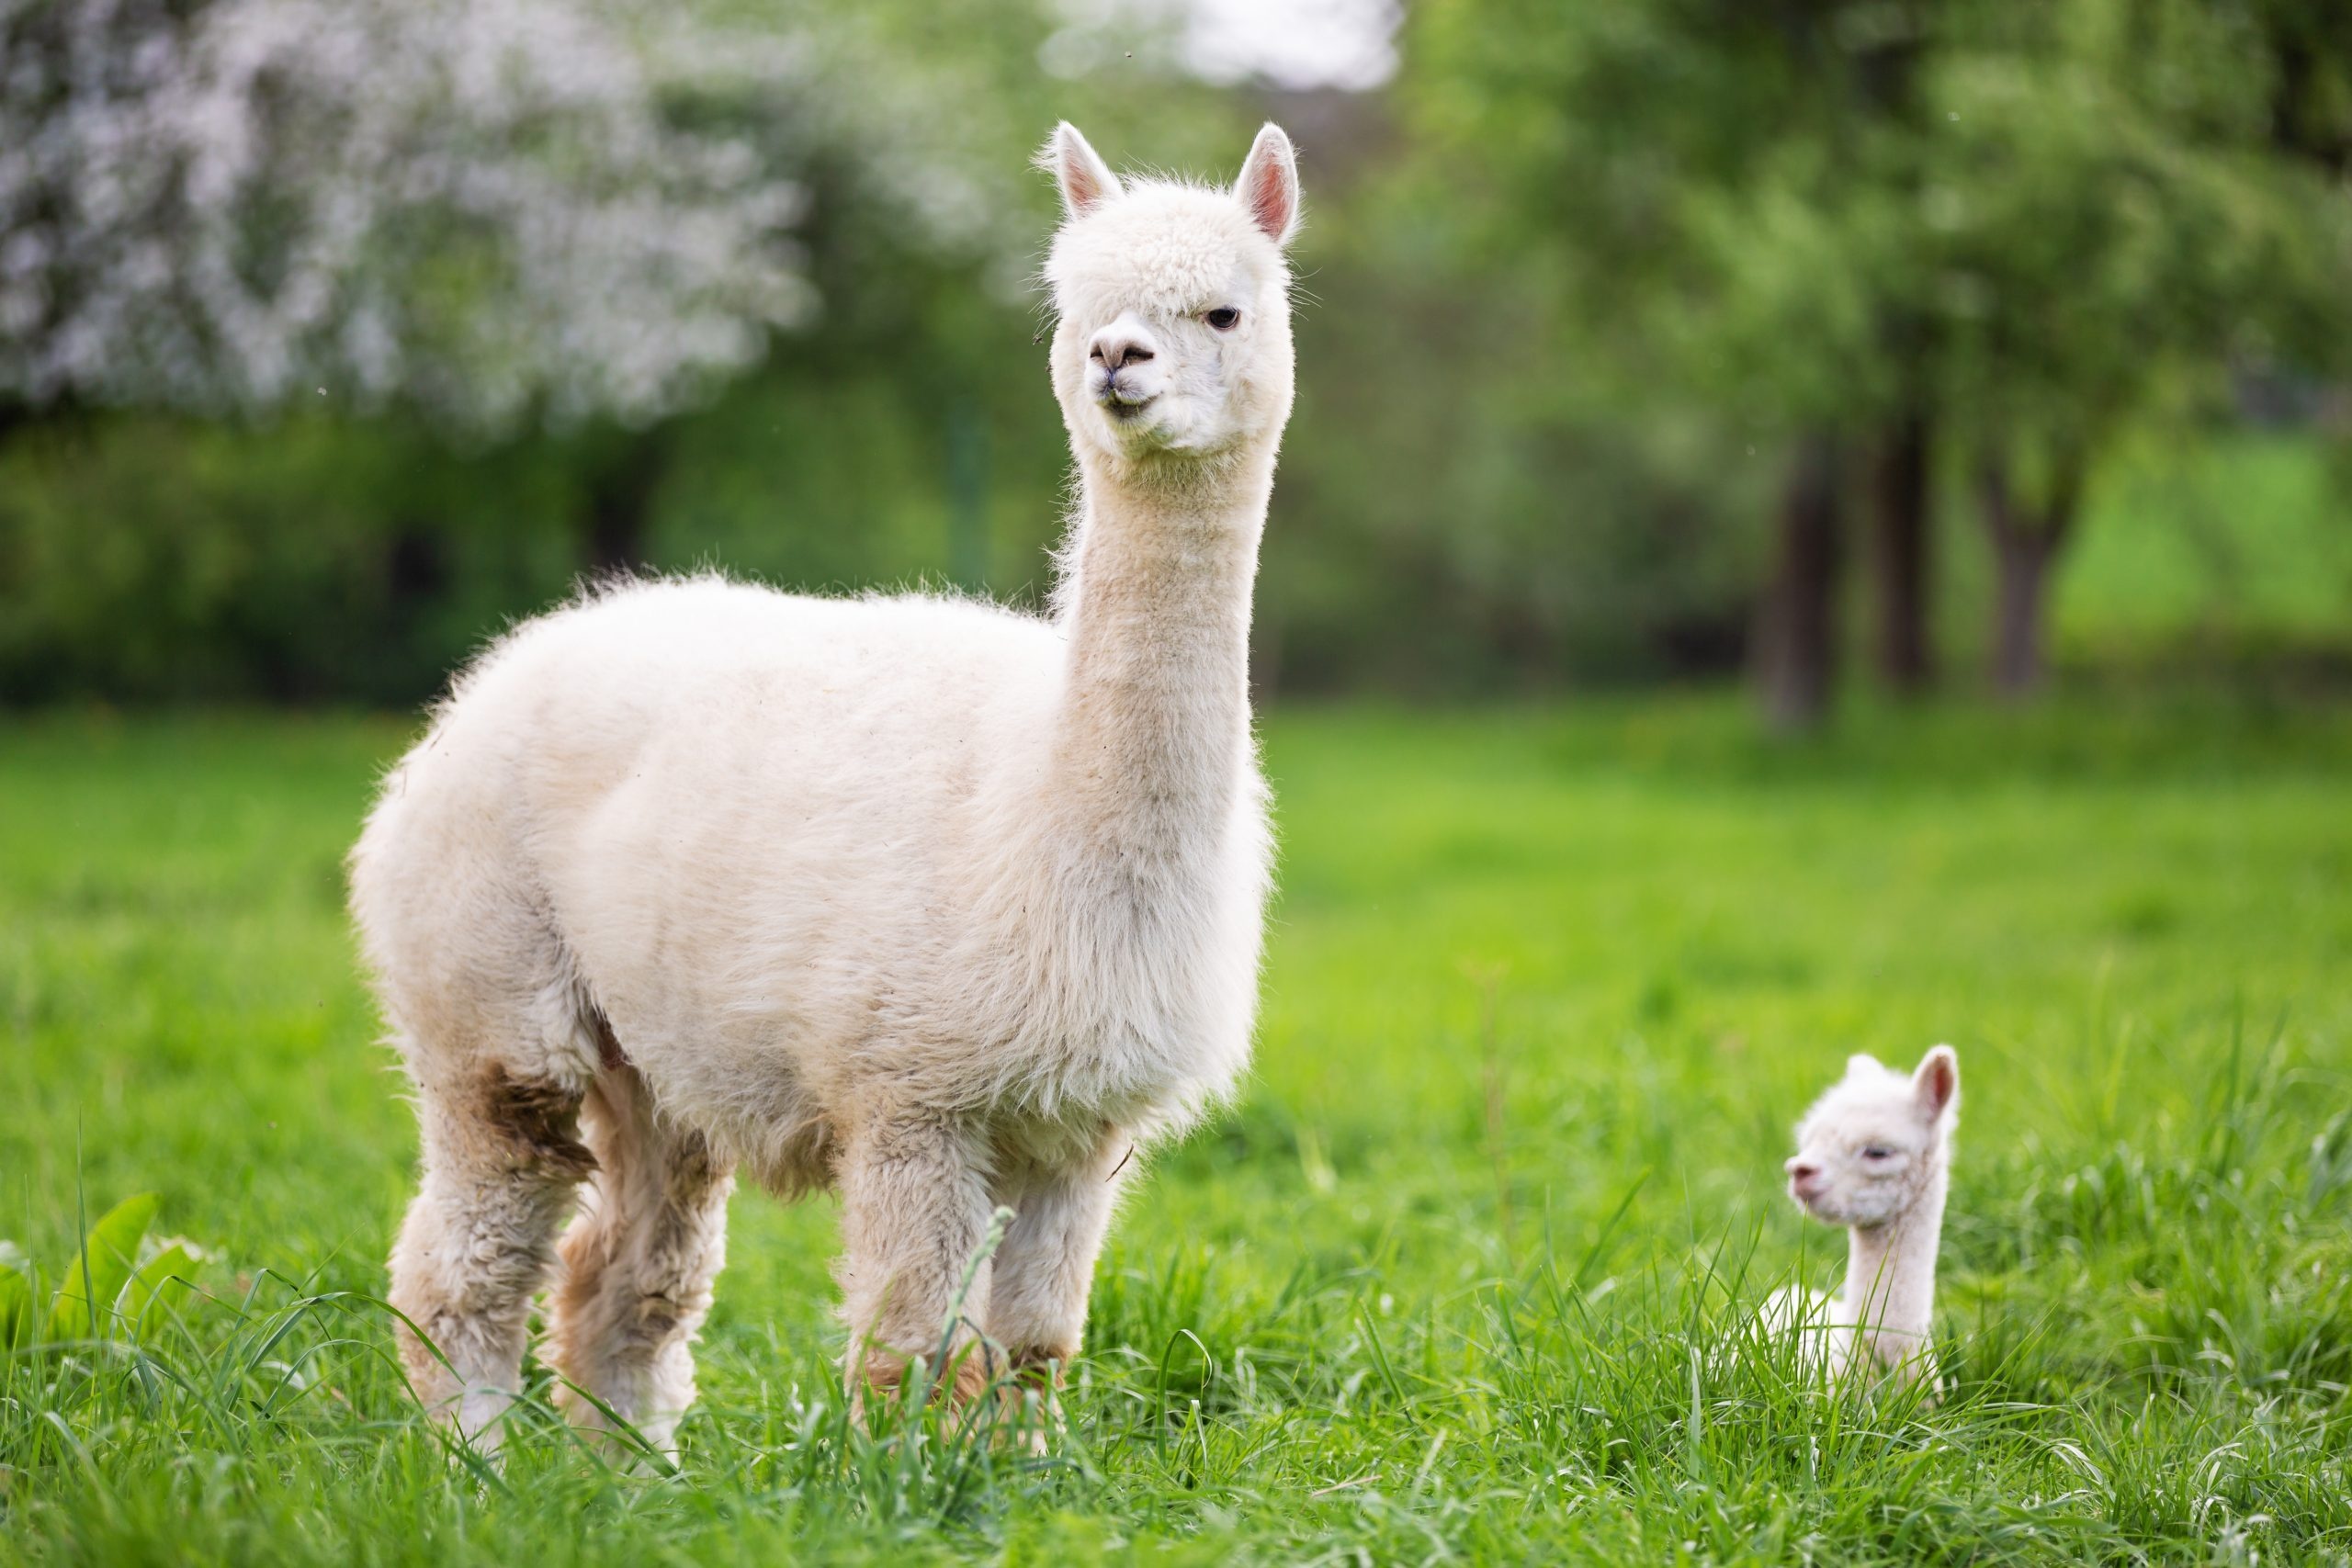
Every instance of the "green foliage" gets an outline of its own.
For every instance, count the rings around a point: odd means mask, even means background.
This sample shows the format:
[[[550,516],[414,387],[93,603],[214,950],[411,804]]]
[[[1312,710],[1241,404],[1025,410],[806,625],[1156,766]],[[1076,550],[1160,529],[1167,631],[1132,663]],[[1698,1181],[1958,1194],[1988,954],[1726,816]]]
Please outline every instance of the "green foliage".
[[[1913,308],[1930,317],[1948,347],[1947,393],[1967,420],[2031,451],[2097,443],[2132,415],[2160,411],[2179,377],[2209,397],[2232,364],[2280,362],[2317,373],[2341,370],[2352,318],[2352,207],[2327,169],[2278,142],[2270,118],[2278,85],[2276,39],[2242,9],[2184,0],[2156,6],[2074,0],[2063,6],[1961,6],[1951,40],[1922,76],[1923,121],[1931,130],[1919,180],[1923,286]]]
[[[2205,643],[2153,647],[2148,628],[2229,621],[2236,648],[2290,656],[2338,642],[2335,556],[2345,484],[2295,490],[2290,519],[2252,491],[2217,529],[2209,495],[2137,484],[2135,446],[2183,446],[2183,468],[2234,472],[2233,436],[2213,414],[2243,365],[2337,376],[2352,336],[2352,209],[2339,183],[2352,141],[2342,8],[2309,0],[1637,0],[1601,6],[1444,0],[1410,9],[1402,76],[1385,95],[1266,100],[1187,79],[1161,16],[1004,0],[810,10],[793,0],[711,0],[716,21],[803,38],[828,92],[669,104],[684,122],[724,121],[805,188],[797,261],[821,307],[727,391],[647,431],[609,424],[466,450],[330,405],[237,430],[96,411],[12,432],[0,453],[0,700],[421,702],[478,643],[619,555],[669,570],[717,565],[792,587],[828,591],[952,581],[1035,604],[1067,497],[1065,440],[1046,379],[1033,274],[1053,199],[1025,160],[1056,118],[1076,117],[1115,163],[1229,173],[1261,114],[1287,117],[1304,149],[1309,220],[1297,248],[1300,389],[1260,577],[1256,678],[1274,690],[1451,692],[1719,672],[1738,660],[1763,577],[1771,493],[1791,431],[1826,421],[1855,435],[1900,409],[1928,404],[1951,499],[1974,446],[2003,448],[2029,501],[2088,457],[2114,457],[2086,502],[2106,536],[2145,533],[2058,582],[2061,649],[2074,659],[2128,641],[2135,661],[2195,659]],[[1951,545],[1950,628],[1971,628],[1991,585],[1969,545]],[[2180,561],[2263,549],[2280,558],[2205,592],[2184,588]],[[652,475],[635,513],[609,525],[616,478]],[[2114,586],[2137,577],[2171,608],[2158,618]],[[2329,446],[2324,418],[2296,439]]]
[[[124,1201],[98,1221],[84,1242],[56,1293],[49,1312],[46,1338],[53,1340],[80,1337],[101,1337],[107,1333],[137,1267],[133,1259],[158,1205],[154,1194],[142,1194]]]
[[[62,1279],[84,1230],[63,1193],[155,1188],[175,1222],[222,1245],[216,1290],[123,1352],[0,1359],[0,1562],[538,1562],[1421,1561],[1738,1562],[2331,1561],[2352,1549],[2343,1387],[2352,1377],[2352,1119],[2347,1119],[2351,729],[2339,708],[2123,695],[2018,714],[1857,711],[1810,748],[1763,741],[1728,698],[1423,715],[1276,709],[1264,728],[1285,843],[1258,1068],[1240,1105],[1146,1170],[1105,1256],[1063,1437],[1040,1461],[929,1415],[858,1435],[840,1410],[831,1205],[739,1198],[680,1472],[612,1470],[571,1441],[537,1369],[502,1473],[453,1463],[406,1395],[377,1295],[413,1169],[413,1131],[352,967],[337,868],[375,772],[408,738],[392,725],[233,717],[15,721],[0,733],[0,1147],[15,1234]],[[1745,1311],[1792,1276],[1826,1283],[1842,1254],[1778,1195],[1791,1121],[1853,1049],[1896,1056],[1948,1037],[1962,1051],[1966,1085],[1938,1326],[1955,1392],[1934,1409],[1836,1399],[1747,1332]]]
[[[292,420],[259,434],[155,419],[124,419],[42,433],[18,442],[0,465],[11,476],[0,505],[0,597],[13,607],[0,621],[0,701],[110,694],[138,698],[413,699],[516,607],[559,597],[577,569],[568,515],[581,504],[578,471],[550,445],[472,458],[441,453],[413,433]]]
[[[48,1291],[48,1274],[13,1243],[0,1242],[0,1354],[20,1354],[85,1341],[117,1341],[133,1345],[152,1336],[175,1316],[188,1296],[198,1258],[190,1244],[179,1239],[151,1239],[148,1233],[158,1208],[158,1197],[151,1193],[127,1198],[101,1217],[79,1244],[53,1292]]]
[[[1428,242],[1412,238],[1413,218],[1365,199],[1311,224],[1300,259],[1315,295],[1297,322],[1302,389],[1264,542],[1254,630],[1257,680],[1286,693],[1368,686],[1419,694],[1546,682],[1566,674],[1625,680],[1725,668],[1736,663],[1756,563],[1762,466],[1688,409],[1607,398],[1571,363],[1547,362],[1550,385],[1532,386],[1524,361],[1547,350],[1528,330],[1541,301],[1505,276],[1481,290],[1437,295],[1428,285]]]
[[[2155,404],[2181,373],[2211,378],[2236,355],[2333,370],[2352,331],[2352,210],[2324,156],[2280,133],[2275,119],[2290,94],[2341,131],[2352,112],[2294,75],[2298,7],[2102,0],[2039,5],[1820,0],[1772,8],[1663,1],[1562,8],[1510,0],[1446,0],[1417,15],[1425,62],[1408,94],[1440,180],[1466,169],[1487,228],[1556,283],[1566,344],[1603,344],[1716,410],[1746,420],[1859,426],[1928,392],[1983,434],[2077,446]]]
[[[2041,682],[2045,571],[2120,439],[2155,426],[2176,434],[2230,404],[2233,378],[2250,366],[2324,378],[2352,365],[2352,198],[2342,178],[2352,132],[2340,6],[2201,0],[1805,0],[1766,6],[1689,0],[1549,7],[1521,0],[1442,0],[1417,10],[1409,118],[1427,139],[1420,179],[1475,212],[1473,265],[1501,251],[1547,302],[1524,325],[1552,353],[1522,356],[1532,382],[1589,348],[1621,384],[1705,412],[1722,436],[1832,459],[1829,494],[1858,488],[1840,452],[1858,447],[1876,466],[1867,506],[1880,541],[1932,537],[1917,485],[1888,482],[1929,456],[1969,481],[1997,548],[1996,681],[2017,695]],[[1805,466],[1792,461],[1786,540],[1774,578],[1768,698],[1783,719],[1802,720],[1826,684],[1825,609],[1836,600],[1829,502]],[[1925,677],[1917,579],[1900,548],[1881,548],[1882,662],[1905,686]]]

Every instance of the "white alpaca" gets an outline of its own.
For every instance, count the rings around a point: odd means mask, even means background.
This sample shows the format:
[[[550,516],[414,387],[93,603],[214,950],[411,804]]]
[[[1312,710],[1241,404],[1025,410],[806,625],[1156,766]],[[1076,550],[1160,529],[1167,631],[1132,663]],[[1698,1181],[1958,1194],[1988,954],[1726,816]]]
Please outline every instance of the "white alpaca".
[[[1814,1104],[1798,1128],[1799,1153],[1785,1163],[1790,1196],[1814,1218],[1849,1228],[1849,1259],[1843,1289],[1835,1298],[1792,1287],[1777,1293],[1765,1306],[1764,1320],[1770,1332],[1798,1332],[1806,1362],[1826,1366],[1837,1380],[1874,1382],[1891,1371],[1905,1383],[1924,1380],[1931,1394],[1938,1385],[1930,1336],[1937,1258],[1957,1115],[1958,1067],[1954,1048],[1939,1044],[1907,1076],[1861,1054],[1849,1058],[1846,1076]]]
[[[424,739],[390,773],[352,859],[353,908],[419,1102],[424,1175],[392,1257],[392,1300],[447,1357],[447,1368],[403,1334],[405,1363],[425,1402],[489,1444],[515,1382],[531,1296],[549,1278],[565,1219],[548,1350],[559,1371],[665,1447],[694,1393],[690,1348],[722,1258],[724,1207],[736,1167],[779,1193],[839,1187],[852,1392],[896,1386],[910,1355],[932,1352],[997,1204],[1018,1214],[965,1303],[958,1348],[976,1325],[1025,1377],[1046,1382],[1079,1349],[1093,1265],[1130,1151],[1230,1091],[1250,1049],[1272,839],[1248,710],[1246,658],[1256,556],[1294,384],[1284,248],[1298,218],[1294,152],[1278,127],[1261,131],[1233,191],[1119,179],[1067,123],[1045,152],[1067,212],[1046,268],[1058,315],[1050,360],[1080,484],[1050,620],[956,598],[801,598],[711,578],[622,585],[521,626],[464,674]],[[969,1398],[987,1372],[967,1355],[956,1393]]]

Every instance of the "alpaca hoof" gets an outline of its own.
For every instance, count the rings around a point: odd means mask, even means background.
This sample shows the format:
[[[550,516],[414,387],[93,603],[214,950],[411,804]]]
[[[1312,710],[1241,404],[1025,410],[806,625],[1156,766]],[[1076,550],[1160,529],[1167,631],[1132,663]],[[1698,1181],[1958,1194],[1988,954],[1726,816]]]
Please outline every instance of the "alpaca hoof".
[[[998,1386],[1000,1441],[1008,1447],[1041,1457],[1048,1450],[1050,1441],[1067,1432],[1067,1424],[1059,1397],[1067,1358],[1056,1353],[1024,1352],[1014,1355],[1012,1370]]]
[[[850,1392],[853,1416],[863,1423],[866,1408],[896,1405],[907,1399],[910,1382],[921,1389],[920,1404],[943,1399],[951,1409],[962,1411],[987,1393],[994,1380],[989,1366],[993,1359],[983,1346],[967,1345],[950,1352],[951,1369],[945,1377],[933,1371],[929,1356],[910,1355],[877,1347],[867,1351]]]

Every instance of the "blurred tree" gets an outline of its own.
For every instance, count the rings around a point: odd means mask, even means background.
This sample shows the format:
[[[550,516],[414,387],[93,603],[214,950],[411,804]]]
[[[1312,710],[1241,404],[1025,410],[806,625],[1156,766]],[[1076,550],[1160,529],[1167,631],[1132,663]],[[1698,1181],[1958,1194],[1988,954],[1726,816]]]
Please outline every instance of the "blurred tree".
[[[1409,98],[1440,154],[1486,202],[1504,249],[1521,255],[1550,286],[1552,341],[1538,367],[1599,353],[1653,397],[1664,387],[1715,412],[1726,452],[1758,440],[1785,453],[1784,490],[1749,650],[1769,715],[1792,728],[1816,721],[1833,688],[1843,493],[1857,451],[1881,457],[1885,510],[1900,513],[1873,558],[1901,620],[1886,638],[1899,663],[1923,654],[1925,485],[1911,485],[1905,462],[1925,463],[1918,374],[1892,353],[1903,268],[1884,192],[1912,177],[1891,161],[1883,127],[1906,115],[1917,32],[1908,6],[1801,0],[1762,7],[1724,0],[1634,0],[1605,6],[1553,6],[1537,0],[1437,0],[1418,12]],[[1871,440],[1880,425],[1904,432],[1899,440]],[[1915,329],[1902,344],[1925,352]]]
[[[1721,429],[1678,408],[1586,380],[1574,359],[1547,358],[1543,380],[1527,374],[1529,357],[1558,354],[1540,330],[1542,295],[1510,269],[1494,268],[1464,287],[1443,254],[1453,211],[1443,196],[1399,190],[1386,172],[1383,130],[1310,118],[1285,103],[1279,115],[1298,127],[1312,209],[1298,251],[1300,394],[1267,536],[1256,615],[1254,676],[1261,686],[1323,691],[1374,685],[1430,694],[1558,682],[1719,675],[1738,666],[1742,617],[1756,573],[1755,541],[1746,528],[1723,526],[1757,508],[1757,463],[1722,461]]]
[[[2286,363],[2306,370],[2342,369],[2352,348],[2352,196],[2340,180],[2345,146],[2352,141],[2352,9],[2296,0],[2085,0],[2028,7],[1981,0],[1949,9],[1939,57],[1926,84],[1934,131],[1918,216],[1921,306],[1935,314],[1943,345],[1940,392],[1973,454],[1976,495],[1996,565],[1991,671],[1997,691],[2022,696],[2043,682],[2047,582],[2100,463],[2129,425],[2225,401],[2235,367]]]
[[[802,318],[810,299],[787,233],[802,205],[798,186],[711,104],[779,87],[806,69],[797,46],[634,0],[0,0],[0,396],[23,410],[81,402],[250,414],[315,396],[364,411],[399,404],[466,434],[503,433],[534,415],[566,423],[597,412],[643,422],[761,355],[767,328]]]
[[[2352,302],[2342,238],[2346,193],[2326,175],[2345,158],[2345,8],[2330,0],[1643,0],[1567,8],[1529,0],[1434,0],[1419,12],[1410,99],[1447,178],[1484,203],[1488,223],[1550,286],[1552,354],[1526,356],[1541,377],[1577,353],[1602,352],[1631,379],[1666,385],[1786,452],[1789,476],[1752,651],[1771,716],[1789,726],[1815,719],[1832,689],[1839,496],[1858,451],[1868,483],[1880,665],[1899,688],[1928,678],[1927,515],[1938,444],[1968,452],[2001,571],[1996,679],[2006,691],[2038,682],[2046,574],[2109,434],[2217,379],[2233,361],[2341,354]]]
[[[771,328],[804,320],[812,300],[790,232],[805,203],[761,99],[794,90],[813,52],[789,32],[720,26],[701,11],[626,0],[0,0],[0,432],[41,412],[95,404],[251,416],[311,399],[362,413],[394,409],[469,441],[605,418],[620,449],[597,465],[586,543],[594,565],[634,560],[662,451],[638,431],[760,357]]]
[[[1838,590],[1841,575],[1844,451],[1830,434],[1815,432],[1798,440],[1779,506],[1776,557],[1753,633],[1753,660],[1768,716],[1779,728],[1798,729],[1816,722],[1831,701],[1836,661]]]

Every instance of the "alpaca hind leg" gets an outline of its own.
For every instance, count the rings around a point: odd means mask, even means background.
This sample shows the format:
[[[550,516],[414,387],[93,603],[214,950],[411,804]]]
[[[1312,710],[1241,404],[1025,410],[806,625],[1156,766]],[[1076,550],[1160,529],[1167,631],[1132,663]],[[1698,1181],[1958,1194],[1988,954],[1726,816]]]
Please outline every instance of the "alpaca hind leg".
[[[498,1426],[518,1386],[531,1300],[549,1274],[556,1233],[575,1206],[577,1184],[594,1164],[576,1134],[577,1098],[560,1086],[518,1078],[491,1063],[454,1079],[421,1079],[418,1087],[424,1176],[401,1230],[390,1262],[390,1302],[407,1319],[395,1328],[401,1358],[422,1404],[460,1436],[492,1452],[502,1440]]]
[[[958,1307],[958,1294],[985,1239],[990,1212],[984,1150],[956,1121],[919,1115],[885,1115],[855,1131],[842,1150],[840,1172],[844,1253],[840,1273],[850,1337],[846,1374],[852,1399],[860,1409],[868,1392],[886,1400],[896,1397],[912,1357],[938,1360],[944,1336],[957,1402],[976,1396],[992,1372],[971,1325],[985,1317],[990,1271],[983,1263]]]
[[[629,1424],[656,1451],[673,1455],[677,1425],[695,1396],[692,1345],[710,1306],[713,1281],[723,1265],[726,1210],[733,1176],[701,1134],[665,1123],[656,1115],[648,1089],[635,1069],[624,1065],[602,1071],[585,1100],[585,1135],[598,1165],[580,1216],[561,1239],[563,1271],[551,1311],[549,1358],[569,1384],[555,1396],[575,1424],[595,1431],[611,1427],[606,1412]]]

